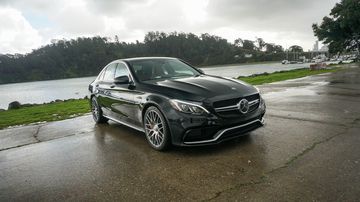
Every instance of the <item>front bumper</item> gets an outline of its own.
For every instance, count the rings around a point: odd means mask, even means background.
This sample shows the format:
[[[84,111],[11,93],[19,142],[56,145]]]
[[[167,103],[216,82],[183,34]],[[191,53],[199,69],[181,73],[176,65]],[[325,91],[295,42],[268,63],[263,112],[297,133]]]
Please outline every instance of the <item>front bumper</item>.
[[[166,114],[167,117],[172,138],[172,142],[174,145],[185,146],[208,145],[215,144],[244,135],[264,125],[264,116],[266,109],[265,103],[264,106],[260,107],[254,111],[245,115],[234,118],[224,118],[219,116],[215,113],[204,116],[197,116],[185,114],[174,110],[170,110],[169,114]]]
[[[246,123],[231,127],[222,129],[220,130],[214,135],[208,139],[203,140],[187,141],[182,142],[186,145],[204,145],[220,143],[220,142],[234,138],[244,135],[249,132],[263,126],[265,121],[263,117],[261,119],[257,119],[250,121]]]

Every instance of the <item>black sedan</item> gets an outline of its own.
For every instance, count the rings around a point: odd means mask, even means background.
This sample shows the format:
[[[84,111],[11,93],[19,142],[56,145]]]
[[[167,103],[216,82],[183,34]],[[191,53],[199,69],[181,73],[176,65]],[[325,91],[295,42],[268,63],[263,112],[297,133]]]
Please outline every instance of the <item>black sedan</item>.
[[[135,58],[116,60],[105,66],[96,79],[89,86],[91,97],[91,106],[93,117],[96,123],[104,123],[111,120],[144,132],[149,143],[155,150],[163,150],[172,145],[188,146],[214,144],[246,134],[250,131],[262,126],[264,121],[263,117],[266,109],[264,101],[255,87],[239,80],[207,75],[200,70],[179,59],[162,57],[148,57],[144,58]]]

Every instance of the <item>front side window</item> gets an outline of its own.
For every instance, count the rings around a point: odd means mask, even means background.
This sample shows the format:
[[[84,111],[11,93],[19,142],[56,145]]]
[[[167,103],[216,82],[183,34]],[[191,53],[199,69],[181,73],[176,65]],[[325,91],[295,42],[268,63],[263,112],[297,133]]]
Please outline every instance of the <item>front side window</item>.
[[[120,76],[128,76],[129,74],[126,66],[124,65],[126,64],[120,63],[119,62],[116,68],[115,74],[115,78],[119,77]]]
[[[146,59],[144,60],[139,60],[129,61],[129,63],[133,69],[137,78],[141,81],[145,81],[163,79],[167,79],[185,77],[191,77],[196,76],[201,74],[190,66],[176,59]]]
[[[111,63],[113,64],[109,64],[106,68],[103,79],[105,81],[113,81],[114,79],[116,68],[116,63]]]

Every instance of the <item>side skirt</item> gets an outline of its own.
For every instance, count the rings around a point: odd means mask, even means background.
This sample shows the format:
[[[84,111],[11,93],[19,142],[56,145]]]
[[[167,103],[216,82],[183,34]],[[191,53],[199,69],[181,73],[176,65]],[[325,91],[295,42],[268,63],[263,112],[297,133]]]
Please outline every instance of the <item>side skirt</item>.
[[[108,118],[108,119],[118,123],[126,126],[132,128],[141,132],[145,132],[143,128],[136,126],[132,124],[121,121],[117,119],[113,118],[109,116],[103,115],[104,117]]]

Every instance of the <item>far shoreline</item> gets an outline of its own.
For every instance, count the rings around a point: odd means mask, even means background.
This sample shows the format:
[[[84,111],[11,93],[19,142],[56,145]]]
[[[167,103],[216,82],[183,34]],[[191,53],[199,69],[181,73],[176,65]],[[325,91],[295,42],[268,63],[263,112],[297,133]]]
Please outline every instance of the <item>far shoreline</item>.
[[[261,61],[263,62],[258,62],[240,63],[225,64],[213,65],[209,65],[205,66],[197,65],[193,65],[194,67],[201,68],[211,68],[224,67],[228,66],[231,67],[236,66],[253,65],[264,64],[268,64],[281,63],[278,61]],[[51,81],[64,80],[71,79],[88,78],[92,77],[96,77],[98,75],[95,75],[91,76],[86,76],[72,77],[53,79],[36,80],[28,81],[14,82],[4,83],[0,83],[0,86],[12,84],[28,83],[35,82]]]

